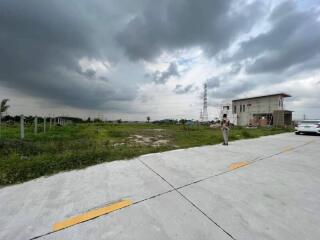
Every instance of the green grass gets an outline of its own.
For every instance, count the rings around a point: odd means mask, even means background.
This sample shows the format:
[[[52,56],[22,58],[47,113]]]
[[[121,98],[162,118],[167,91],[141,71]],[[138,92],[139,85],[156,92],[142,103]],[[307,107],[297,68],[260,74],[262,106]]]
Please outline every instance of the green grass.
[[[180,125],[129,124],[74,124],[61,127],[54,127],[44,133],[33,134],[33,126],[26,126],[25,138],[22,142],[19,137],[18,125],[8,126],[3,126],[2,131],[2,137],[0,140],[0,185],[5,185],[23,182],[32,179],[42,176],[49,175],[62,171],[77,169],[104,162],[108,162],[121,159],[129,159],[144,154],[165,151],[180,148],[185,148],[204,145],[217,144],[222,142],[222,138],[220,129],[212,129],[206,126],[200,126],[188,127]],[[290,129],[272,128],[265,128],[249,129],[236,127],[230,131],[230,140],[235,140],[258,137],[266,135],[276,134],[291,131]],[[151,142],[143,144],[135,142],[133,135],[137,135],[149,138]],[[160,139],[169,141],[166,144],[156,145],[152,143]]]

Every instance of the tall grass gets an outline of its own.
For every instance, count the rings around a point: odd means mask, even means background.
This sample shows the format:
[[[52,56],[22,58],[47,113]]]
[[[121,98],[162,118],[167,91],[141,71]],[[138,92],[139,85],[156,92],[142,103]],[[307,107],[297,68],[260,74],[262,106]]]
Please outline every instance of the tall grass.
[[[217,144],[222,142],[221,129],[211,129],[205,126],[200,126],[188,127],[181,125],[126,124],[101,124],[79,124],[69,125],[62,127],[53,127],[45,133],[33,134],[33,126],[27,126],[25,140],[19,140],[19,133],[17,125],[4,127],[2,137],[0,140],[0,185],[12,184],[22,182],[42,176],[48,175],[63,171],[82,168],[99,163],[112,161],[122,159],[129,159],[143,154],[163,151],[180,148],[185,148],[204,145]],[[254,129],[234,128],[230,133],[230,140],[234,140],[257,137],[265,135],[275,134],[290,131],[290,129],[260,128]],[[160,134],[162,138],[169,140],[168,145],[158,146],[133,144],[127,139],[134,135],[139,135],[157,138]]]

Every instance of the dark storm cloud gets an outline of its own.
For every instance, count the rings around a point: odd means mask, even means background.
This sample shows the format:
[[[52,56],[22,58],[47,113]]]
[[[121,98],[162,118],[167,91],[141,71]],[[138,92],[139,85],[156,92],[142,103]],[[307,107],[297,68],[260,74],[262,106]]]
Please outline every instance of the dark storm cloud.
[[[94,59],[100,61],[116,61],[119,54],[112,44],[112,36],[122,19],[117,19],[118,10],[125,11],[129,10],[116,3],[112,5],[106,1],[77,1],[73,0],[67,1],[60,0],[50,1],[43,1],[31,0],[26,3],[14,0],[1,0],[0,5],[0,85],[15,89],[29,95],[45,98],[51,101],[76,107],[97,109],[107,107],[109,101],[126,101],[134,98],[134,92],[125,89],[119,90],[116,83],[112,86],[103,79],[97,76],[95,69],[82,70],[78,61],[83,58]],[[109,22],[116,25],[105,24]],[[131,7],[129,2],[127,8]]]
[[[127,55],[132,59],[143,59],[148,60],[152,59],[158,55],[164,50],[173,50],[197,46],[202,47],[208,55],[212,55],[227,47],[239,34],[249,30],[254,23],[256,18],[261,12],[263,5],[262,3],[247,4],[243,1],[207,0],[198,1],[178,0],[175,1],[165,0],[163,1],[151,1],[142,12],[134,17],[117,36],[118,43],[124,48]],[[246,11],[239,11],[243,7]]]
[[[171,62],[166,71],[160,72],[162,71],[157,71],[152,75],[154,80],[157,84],[162,84],[166,83],[169,78],[175,76],[180,76],[178,70],[177,64],[173,62]]]
[[[246,69],[248,73],[260,73],[273,72],[273,73],[287,70],[291,67],[299,67],[299,64],[303,64],[309,62],[308,67],[320,67],[315,64],[309,63],[318,58],[320,53],[320,22],[318,19],[320,15],[319,12],[312,8],[302,10],[297,7],[295,1],[288,1],[276,7],[270,16],[269,21],[271,25],[271,29],[267,32],[259,35],[246,41],[241,44],[241,50],[234,57],[238,59],[254,58],[253,63],[248,64]]]
[[[0,0],[0,87],[7,87],[31,96],[39,97],[55,103],[81,108],[100,109],[126,108],[127,102],[135,98],[139,84],[147,80],[162,84],[167,82],[170,77],[179,77],[184,73],[179,71],[176,63],[172,62],[165,71],[158,71],[147,78],[142,77],[145,70],[142,60],[151,61],[164,51],[170,53],[191,47],[200,47],[207,56],[211,57],[223,50],[228,49],[241,34],[248,32],[260,17],[264,16],[265,5],[258,1],[248,5],[246,1],[206,0],[197,1],[181,0],[164,0],[160,1],[146,0],[121,0],[117,1],[103,0],[80,1],[76,0],[58,0],[50,1],[30,0],[23,2],[16,0]],[[262,77],[248,81],[240,81],[232,77],[241,71],[242,66],[247,66],[248,73],[273,73],[285,70],[295,72],[319,67],[320,59],[320,48],[319,13],[309,8],[298,9],[294,2],[287,2],[274,10],[269,19],[270,30],[240,44],[240,51],[229,61],[231,68],[229,73],[216,79],[208,79],[208,87],[214,96],[229,96],[254,88],[261,82],[268,82]],[[99,71],[101,67],[96,68],[91,66],[81,67],[80,59],[101,63],[107,70],[100,75]],[[176,94],[192,92],[194,88],[189,85],[176,87]],[[182,59],[177,59],[178,66],[197,64],[192,62],[178,62]]]
[[[101,1],[97,0],[89,1],[64,0],[46,1],[29,0],[27,4],[16,0],[1,0],[0,5],[0,85],[8,87],[32,96],[44,98],[57,103],[83,108],[104,108],[112,101],[126,101],[135,97],[136,89],[136,83],[140,77],[136,66],[117,68],[126,70],[126,76],[120,73],[109,76],[98,76],[95,69],[82,69],[78,61],[84,58],[102,62],[114,62],[113,66],[120,62],[125,62],[122,55],[123,51],[132,59],[151,59],[164,50],[172,50],[195,46],[202,46],[208,54],[212,54],[228,46],[231,41],[240,33],[249,29],[252,24],[252,14],[257,14],[259,8],[257,4],[248,5],[245,12],[240,12],[236,1],[214,1],[204,0],[200,2],[183,0],[154,2],[146,0],[130,1],[126,0],[118,1]],[[172,63],[167,70],[154,75],[156,83],[164,83],[172,76],[179,76],[176,64]]]

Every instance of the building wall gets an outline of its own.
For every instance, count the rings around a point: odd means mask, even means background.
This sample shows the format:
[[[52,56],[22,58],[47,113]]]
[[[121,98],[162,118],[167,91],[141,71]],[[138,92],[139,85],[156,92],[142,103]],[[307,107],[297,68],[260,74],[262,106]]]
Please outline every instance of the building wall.
[[[234,125],[237,125],[237,114],[233,114],[232,109],[232,104],[228,103],[226,103],[221,106],[221,107],[219,119],[221,120],[222,119],[224,114],[226,114],[228,119],[229,119],[230,123]]]
[[[237,100],[232,102],[232,110],[233,114],[237,114],[237,121],[238,125],[244,126],[249,124],[251,118],[252,119],[255,113],[256,114],[271,114],[276,110],[283,110],[283,99],[280,95],[278,96],[272,96],[260,98],[255,98],[244,100]]]
[[[277,110],[273,112],[274,122],[274,126],[288,126],[292,125],[292,112],[290,111],[281,110]]]

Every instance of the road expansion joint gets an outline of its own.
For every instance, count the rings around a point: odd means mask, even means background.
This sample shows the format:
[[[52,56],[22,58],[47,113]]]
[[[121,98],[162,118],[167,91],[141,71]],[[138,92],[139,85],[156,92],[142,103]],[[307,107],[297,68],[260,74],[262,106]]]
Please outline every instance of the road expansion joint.
[[[236,240],[232,235],[223,228],[215,221],[202,210],[193,202],[182,193],[180,192],[178,188],[176,188],[168,181],[147,164],[144,162],[140,160],[139,161],[144,165],[151,171],[157,175],[170,186],[172,187],[172,191],[174,191],[176,192],[190,204],[202,214],[210,221],[214,224],[221,230],[231,238],[231,239]]]

